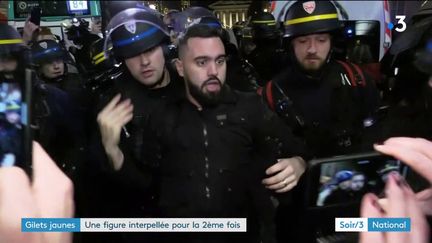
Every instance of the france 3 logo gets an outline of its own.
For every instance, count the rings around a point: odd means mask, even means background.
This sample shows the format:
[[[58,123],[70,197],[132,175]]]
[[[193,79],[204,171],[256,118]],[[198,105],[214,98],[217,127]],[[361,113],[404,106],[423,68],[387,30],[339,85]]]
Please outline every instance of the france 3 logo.
[[[405,23],[406,16],[404,15],[396,15],[395,17],[398,22],[397,21],[397,25],[392,24],[394,23],[390,23],[389,22],[388,27],[391,31],[394,27],[396,32],[404,32],[406,30],[407,26],[406,21]]]

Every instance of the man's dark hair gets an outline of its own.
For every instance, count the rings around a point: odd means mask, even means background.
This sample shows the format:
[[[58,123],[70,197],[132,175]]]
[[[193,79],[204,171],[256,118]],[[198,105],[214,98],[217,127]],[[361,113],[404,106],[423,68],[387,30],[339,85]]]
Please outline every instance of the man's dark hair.
[[[185,46],[186,46],[189,39],[192,38],[210,38],[215,37],[220,38],[223,43],[223,39],[221,30],[213,27],[211,27],[205,24],[196,24],[194,25],[193,25],[188,28],[183,36],[179,37],[178,44],[179,57],[180,56],[181,56]]]

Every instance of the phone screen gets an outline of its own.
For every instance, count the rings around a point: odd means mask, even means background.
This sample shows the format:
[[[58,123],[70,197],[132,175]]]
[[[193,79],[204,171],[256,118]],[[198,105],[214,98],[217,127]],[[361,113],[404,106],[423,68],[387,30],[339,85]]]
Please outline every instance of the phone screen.
[[[354,156],[343,158],[331,159],[321,162],[316,166],[315,179],[312,187],[313,193],[313,201],[311,202],[313,207],[329,206],[339,204],[344,204],[356,202],[360,202],[365,193],[369,192],[374,193],[379,196],[383,196],[384,187],[390,173],[397,173],[404,177],[406,176],[408,167],[404,165],[401,161],[385,155],[371,155],[369,156]]]
[[[0,166],[18,166],[22,168],[27,172],[30,173],[31,154],[31,144],[29,122],[29,111],[28,106],[29,96],[29,92],[26,88],[26,81],[16,82],[5,79],[4,75],[0,75],[1,78],[0,83]]]

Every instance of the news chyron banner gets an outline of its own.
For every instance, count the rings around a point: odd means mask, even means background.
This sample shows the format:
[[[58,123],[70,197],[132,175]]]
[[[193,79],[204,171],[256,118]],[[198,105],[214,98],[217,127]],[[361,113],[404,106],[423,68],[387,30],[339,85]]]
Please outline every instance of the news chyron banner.
[[[411,222],[410,218],[335,218],[335,231],[338,232],[411,232]]]
[[[23,218],[21,222],[21,231],[24,232],[246,232],[247,228],[247,223],[245,218]]]

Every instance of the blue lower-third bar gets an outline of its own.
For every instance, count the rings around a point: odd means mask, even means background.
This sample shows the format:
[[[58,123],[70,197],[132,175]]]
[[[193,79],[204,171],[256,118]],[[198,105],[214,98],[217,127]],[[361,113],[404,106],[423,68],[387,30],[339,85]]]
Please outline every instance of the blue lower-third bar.
[[[411,225],[410,218],[368,218],[368,231],[371,232],[410,232],[411,228]]]
[[[80,226],[80,218],[23,218],[21,221],[21,231],[24,232],[79,232],[81,227]]]

